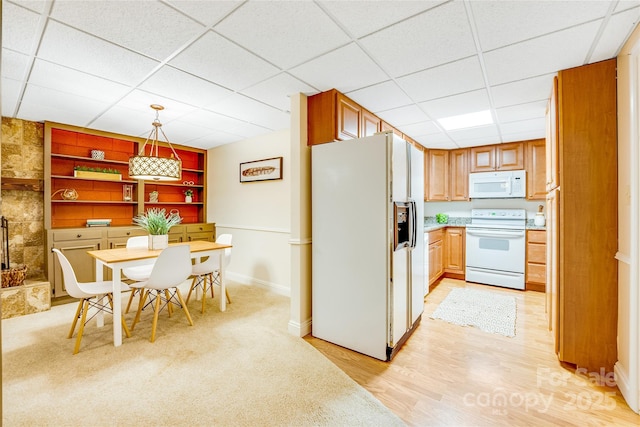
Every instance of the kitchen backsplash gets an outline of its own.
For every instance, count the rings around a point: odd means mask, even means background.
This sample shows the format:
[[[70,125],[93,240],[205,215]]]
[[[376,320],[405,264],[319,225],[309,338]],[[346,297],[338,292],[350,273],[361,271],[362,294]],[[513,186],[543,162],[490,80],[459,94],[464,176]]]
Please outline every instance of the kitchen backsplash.
[[[538,206],[541,205],[545,206],[545,201],[541,200],[537,201],[530,201],[523,199],[479,199],[481,200],[442,202],[424,202],[424,218],[434,217],[439,213],[447,214],[450,222],[456,218],[470,218],[472,209],[480,208],[523,209],[527,210],[527,219],[532,220],[538,211]],[[545,209],[542,210],[546,214]]]

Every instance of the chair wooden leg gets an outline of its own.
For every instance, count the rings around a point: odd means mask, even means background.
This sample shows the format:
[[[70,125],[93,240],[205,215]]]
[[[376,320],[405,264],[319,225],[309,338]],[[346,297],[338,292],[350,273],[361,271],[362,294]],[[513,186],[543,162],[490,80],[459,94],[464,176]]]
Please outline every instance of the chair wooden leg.
[[[82,316],[76,341],[73,354],[75,355],[79,352],[82,336],[84,330],[84,326],[86,321],[87,312],[89,308],[89,300],[87,299],[83,299],[82,301],[84,304],[82,312]]]
[[[228,289],[225,288],[225,292],[227,300],[227,303],[230,304],[231,304],[231,300],[229,296]]]
[[[215,298],[214,291],[214,284],[213,273],[209,273],[208,276],[209,276],[209,280],[211,292],[211,295],[212,299]]]
[[[153,321],[152,325],[151,342],[155,342],[157,324],[159,315],[160,307],[161,300],[159,292],[158,293],[156,297],[154,313]]]
[[[75,316],[70,329],[68,336],[69,339],[72,338],[79,317],[82,309],[84,300],[80,300],[76,311]]]
[[[201,313],[204,314],[205,309],[205,305],[207,286],[207,276],[209,275],[204,275],[203,277],[202,275],[202,280],[203,290],[201,304]]]
[[[199,276],[194,276],[192,281],[188,295],[186,301],[186,303],[188,303],[191,295],[196,285],[196,281],[198,280]]]
[[[167,308],[169,315],[170,318],[173,312],[173,308],[171,302],[171,296],[169,290],[165,290],[165,295],[167,302]]]
[[[136,314],[136,315],[132,323],[131,330],[132,332],[136,324],[139,321],[142,309],[146,301],[147,295],[149,291],[145,291],[144,289],[139,289],[140,295],[140,300]]]
[[[130,309],[131,304],[135,296],[136,292],[137,292],[141,291],[138,289],[138,290],[134,288],[131,292],[130,295],[126,309],[124,313],[128,313]]]
[[[187,307],[185,303],[179,290],[179,289],[176,288],[176,293],[184,311],[188,321],[191,326],[193,326],[193,322]],[[204,300],[204,295],[203,298]]]

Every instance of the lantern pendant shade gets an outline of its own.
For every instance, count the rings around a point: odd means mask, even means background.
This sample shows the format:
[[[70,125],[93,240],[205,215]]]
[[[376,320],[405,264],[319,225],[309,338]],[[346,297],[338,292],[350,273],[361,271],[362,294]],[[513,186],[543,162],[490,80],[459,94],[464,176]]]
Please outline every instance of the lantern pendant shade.
[[[164,181],[179,180],[181,177],[181,161],[174,158],[167,158],[140,155],[130,157],[129,162],[129,177],[142,180],[155,180]]]
[[[156,118],[152,124],[153,128],[143,145],[138,154],[129,158],[129,177],[133,179],[144,180],[167,181],[181,180],[182,163],[162,129],[162,125],[159,120],[159,113],[164,107],[153,103],[150,107],[156,111]],[[158,137],[159,133],[163,135],[172,153],[171,157],[160,157]],[[148,157],[145,153],[145,148],[149,142],[150,150]]]

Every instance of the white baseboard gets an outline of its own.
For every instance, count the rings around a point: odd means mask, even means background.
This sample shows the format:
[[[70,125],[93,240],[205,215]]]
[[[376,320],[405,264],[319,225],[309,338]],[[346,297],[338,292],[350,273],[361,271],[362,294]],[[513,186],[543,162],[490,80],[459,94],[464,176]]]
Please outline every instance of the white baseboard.
[[[265,288],[270,290],[275,293],[289,297],[290,297],[290,288],[285,286],[247,276],[232,272],[226,272],[226,277],[231,280],[246,285],[257,285]]]
[[[295,322],[290,320],[288,324],[288,329],[289,333],[295,336],[303,337],[311,333],[311,324],[312,326],[311,318],[302,323]]]
[[[638,391],[634,391],[629,381],[629,378],[626,372],[620,364],[616,363],[614,366],[615,381],[623,396],[625,400],[629,406],[634,412],[639,413],[640,408],[638,407],[639,401]]]

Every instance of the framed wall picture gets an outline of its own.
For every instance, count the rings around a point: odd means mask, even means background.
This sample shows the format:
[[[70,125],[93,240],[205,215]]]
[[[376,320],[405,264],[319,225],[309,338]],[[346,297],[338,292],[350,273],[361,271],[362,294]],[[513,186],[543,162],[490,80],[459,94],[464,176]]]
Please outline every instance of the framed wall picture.
[[[240,163],[240,182],[251,182],[282,179],[282,171],[283,157],[272,158]]]

